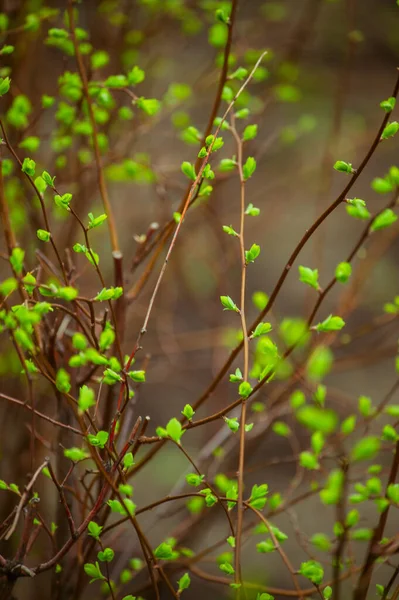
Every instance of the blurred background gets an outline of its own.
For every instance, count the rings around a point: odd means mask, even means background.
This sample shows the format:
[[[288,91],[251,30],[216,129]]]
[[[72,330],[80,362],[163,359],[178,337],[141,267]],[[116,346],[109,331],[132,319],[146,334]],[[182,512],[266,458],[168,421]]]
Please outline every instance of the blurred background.
[[[244,150],[257,159],[257,172],[247,185],[247,200],[260,209],[260,217],[246,219],[247,246],[255,242],[261,246],[260,258],[248,268],[248,323],[258,315],[255,292],[270,294],[295,246],[319,214],[332,203],[347,183],[347,175],[332,170],[337,159],[360,165],[384,117],[378,103],[391,96],[399,64],[399,8],[394,0],[240,0],[234,26],[231,70],[241,65],[251,69],[263,49],[268,51],[258,72],[236,105],[252,109],[248,122],[258,124],[258,135]],[[151,118],[134,109],[132,118],[117,111],[131,108],[131,98],[116,91],[99,129],[106,137],[102,150],[110,198],[115,213],[125,268],[124,286],[129,295],[123,350],[129,354],[140,330],[162,262],[163,252],[145,286],[138,288],[151,256],[137,265],[143,241],[152,224],[167,224],[183,200],[188,184],[180,169],[182,161],[195,162],[200,144],[188,126],[204,132],[217,89],[227,28],[215,19],[215,10],[230,3],[207,0],[84,1],[78,6],[78,25],[87,31],[92,49],[109,53],[109,63],[100,70],[89,68],[89,75],[95,82],[138,66],[147,74],[137,93],[163,102],[159,113]],[[157,298],[138,363],[147,369],[147,383],[136,392],[133,414],[151,417],[148,436],[198,398],[219,371],[239,338],[237,316],[221,310],[219,295],[239,298],[240,280],[239,249],[237,241],[222,233],[222,225],[239,226],[239,182],[236,174],[218,169],[218,161],[237,152],[227,131],[224,146],[212,162],[216,175],[211,196],[197,201],[188,212]],[[81,215],[102,212],[94,159],[88,138],[74,127],[81,117],[79,103],[62,95],[62,73],[76,71],[75,58],[47,40],[48,27],[63,27],[65,2],[50,2],[45,5],[56,12],[40,20],[36,29],[26,31],[26,19],[44,9],[39,1],[3,0],[0,11],[10,19],[2,36],[4,43],[16,45],[13,55],[0,57],[3,77],[9,71],[13,82],[11,93],[1,99],[1,114],[10,139],[20,158],[30,154],[19,145],[27,135],[40,137],[41,145],[33,158],[56,178],[58,188],[73,193],[75,210]],[[316,323],[334,312],[346,318],[345,334],[326,340],[335,363],[325,379],[328,403],[343,416],[356,412],[359,395],[367,395],[378,405],[394,384],[398,323],[383,307],[398,294],[398,227],[395,223],[388,231],[371,236],[356,254],[350,283],[335,286],[317,313]],[[296,426],[285,401],[297,386],[311,394],[317,382],[308,377],[297,378],[295,366],[312,354],[317,339],[300,349],[286,368],[258,394],[259,411],[250,416],[256,425],[248,438],[246,485],[267,482],[271,493],[298,495],[309,488],[310,476],[297,467],[295,458],[310,442],[301,429],[289,439],[276,435],[270,427],[275,419],[286,421],[294,431]],[[289,327],[310,315],[317,293],[298,282],[298,264],[318,269],[322,287],[332,279],[337,263],[345,261],[364,229],[364,222],[349,217],[343,205],[332,214],[307,244],[286,281],[270,316],[278,345],[289,345]],[[197,552],[227,536],[223,511],[213,510],[211,518],[187,509],[183,503],[146,513],[140,521],[153,546],[184,531],[181,543]],[[29,467],[29,428],[24,410],[0,399],[0,478],[24,485]],[[185,434],[185,447],[210,477],[222,472],[234,479],[237,468],[237,439],[220,420]],[[175,448],[168,444],[133,480],[135,504],[142,506],[185,486],[182,477],[189,464]],[[290,536],[284,547],[295,565],[304,559],[309,537],[320,530],[331,533],[335,515],[313,496],[273,522]],[[5,175],[5,192],[19,243],[26,249],[32,270],[35,266],[36,230],[41,224],[36,202],[17,171]],[[399,163],[397,138],[383,142],[350,194],[365,200],[372,214],[384,207],[389,198],[373,191],[371,182]],[[244,578],[265,585],[287,588],[292,584],[278,555],[257,553],[252,537],[244,545]],[[0,360],[0,392],[23,400],[25,389],[18,360],[3,333]],[[69,217],[52,209],[53,232],[63,250],[84,241]],[[236,399],[236,390],[226,376],[197,414],[198,419],[219,410]],[[92,240],[107,284],[113,285],[113,265],[106,227],[93,231]],[[128,559],[141,554],[129,527],[113,541],[119,553],[114,565],[116,579]],[[89,297],[99,291],[95,274],[86,261],[75,255],[79,291]],[[230,589],[197,579],[184,595],[189,600],[208,593],[210,598],[229,597]],[[67,132],[61,129],[58,100],[52,108],[42,109],[42,94],[59,97],[61,102],[78,107]],[[29,581],[20,582],[15,591],[17,599],[50,597],[47,576],[39,577],[33,589]],[[36,402],[39,410],[55,415],[51,389],[38,382]],[[13,126],[12,111],[20,94],[30,98],[26,124]],[[0,521],[13,509],[15,498],[1,492]],[[56,449],[51,447],[51,428],[42,425],[43,457]],[[363,514],[361,526],[373,527],[377,511],[372,507]],[[207,556],[200,569],[221,575]],[[41,502],[51,512],[57,499],[49,494]],[[0,552],[11,555],[12,542],[0,542]],[[10,274],[4,259],[0,264],[2,278]],[[354,544],[353,552],[361,554],[365,546]],[[39,548],[33,563],[43,559]],[[80,596],[87,598],[94,585]],[[233,368],[242,366],[240,356]]]

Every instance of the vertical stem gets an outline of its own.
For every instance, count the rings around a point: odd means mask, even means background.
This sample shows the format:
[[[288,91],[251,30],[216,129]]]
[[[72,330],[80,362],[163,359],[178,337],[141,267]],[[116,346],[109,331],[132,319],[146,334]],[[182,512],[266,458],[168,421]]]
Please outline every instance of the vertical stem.
[[[86,100],[92,132],[92,136],[95,159],[97,170],[98,182],[99,188],[103,203],[104,209],[107,215],[107,219],[112,249],[113,253],[119,252],[119,245],[117,231],[114,216],[108,195],[103,168],[100,149],[98,141],[98,133],[88,86],[88,80],[86,71],[76,36],[74,15],[73,10],[73,0],[69,0],[68,5],[69,24],[79,72],[82,82],[84,95]]]
[[[365,562],[356,588],[353,595],[353,600],[366,600],[372,577],[375,562],[379,556],[378,552],[376,552],[376,548],[383,536],[388,517],[390,505],[381,515],[378,524],[374,531],[374,535],[370,541]],[[396,444],[395,452],[388,480],[387,487],[395,482],[399,469],[399,440]]]
[[[237,159],[240,182],[240,224],[239,239],[241,263],[240,317],[243,336],[243,377],[244,381],[248,381],[249,365],[249,340],[245,313],[246,279],[245,234],[245,182],[243,172],[243,149],[242,142],[235,129],[234,116],[232,118],[232,130],[237,146]],[[238,488],[237,519],[235,558],[235,584],[242,584],[241,563],[241,552],[243,517],[243,513],[245,508],[243,504],[244,478],[245,450],[245,430],[247,403],[246,399],[242,399],[241,409],[240,424],[239,456],[238,475]],[[241,598],[241,588],[237,588],[237,598]]]

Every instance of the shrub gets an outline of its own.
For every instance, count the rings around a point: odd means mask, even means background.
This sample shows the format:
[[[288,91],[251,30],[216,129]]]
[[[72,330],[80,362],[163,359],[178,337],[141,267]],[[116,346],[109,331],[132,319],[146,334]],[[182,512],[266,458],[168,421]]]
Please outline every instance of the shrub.
[[[388,517],[399,508],[398,358],[396,344],[380,347],[380,336],[389,327],[396,333],[399,302],[385,269],[384,251],[396,240],[399,166],[372,173],[374,156],[396,157],[398,122],[394,120],[399,77],[388,92],[382,84],[380,106],[370,106],[375,131],[363,131],[367,147],[351,123],[345,130],[344,102],[354,49],[364,38],[351,24],[345,34],[343,67],[335,100],[334,124],[322,161],[321,191],[313,221],[305,201],[287,226],[280,226],[278,210],[289,212],[292,204],[265,191],[275,149],[283,172],[302,186],[305,176],[295,160],[295,147],[308,152],[314,194],[320,160],[311,147],[322,139],[323,129],[313,114],[294,112],[308,91],[300,72],[299,55],[317,26],[307,2],[284,48],[252,50],[244,36],[245,19],[255,27],[259,18],[282,34],[291,16],[285,3],[265,2],[260,9],[250,2],[139,0],[131,3],[104,1],[96,7],[70,0],[65,12],[34,1],[0,14],[0,34],[4,40],[0,78],[2,141],[0,199],[4,238],[4,266],[0,287],[2,406],[7,406],[2,435],[0,598],[7,598],[25,589],[31,598],[44,597],[35,580],[44,581],[47,597],[77,599],[88,595],[118,599],[202,593],[208,585],[242,598],[312,597],[363,600],[376,592],[383,598],[398,598],[397,533],[389,528]],[[379,383],[380,397],[369,398],[363,374],[383,356],[390,367]],[[323,227],[338,215],[343,233],[338,244],[326,244],[335,261],[332,271],[323,258]],[[375,263],[379,274],[378,298],[386,303],[374,316],[361,291]],[[264,116],[271,106],[281,107],[283,116],[274,118],[268,142],[262,135]],[[196,72],[189,83],[173,77],[184,58]],[[192,39],[215,54],[217,63],[190,52]],[[333,378],[341,370],[355,368],[350,386]],[[145,48],[166,30],[169,42],[156,42],[149,58]],[[202,359],[208,367],[205,389],[197,390],[203,379]],[[285,570],[273,578],[276,556]],[[337,152],[341,132],[347,147],[343,154]],[[188,43],[183,50],[176,42],[177,32]],[[325,517],[323,532],[316,529],[319,514]],[[335,185],[339,190],[332,202],[326,198]],[[262,265],[277,275],[273,284]],[[208,538],[215,517],[219,526]],[[155,528],[149,524],[149,515],[158,520]],[[369,181],[372,191],[357,186]],[[205,119],[202,99],[210,108]],[[315,255],[305,254],[314,242]],[[193,360],[196,376],[187,370]],[[173,53],[174,70],[166,58]],[[276,465],[284,478],[272,474]],[[229,206],[221,211],[222,195]],[[24,577],[34,585],[22,587]]]

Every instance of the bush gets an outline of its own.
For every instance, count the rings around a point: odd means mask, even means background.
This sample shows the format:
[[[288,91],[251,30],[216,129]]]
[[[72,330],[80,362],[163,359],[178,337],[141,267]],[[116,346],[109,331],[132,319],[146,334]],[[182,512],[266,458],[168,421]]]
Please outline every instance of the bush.
[[[394,600],[399,595],[398,537],[388,518],[399,508],[398,358],[396,338],[399,303],[396,261],[391,268],[386,252],[398,237],[399,166],[373,171],[377,160],[395,161],[398,125],[394,117],[399,78],[387,89],[381,84],[380,105],[365,100],[375,126],[360,127],[361,110],[350,119],[344,110],[355,49],[364,41],[351,20],[342,38],[342,60],[334,100],[333,126],[329,134],[313,100],[320,96],[318,64],[311,64],[312,83],[300,69],[300,55],[317,28],[318,9],[334,20],[337,8],[320,1],[293,8],[282,2],[168,1],[102,2],[92,6],[70,0],[65,12],[30,1],[0,13],[3,65],[0,70],[2,144],[0,194],[4,244],[0,299],[2,402],[0,546],[0,597],[76,599],[86,597],[121,599],[201,596],[209,588],[217,597],[256,598],[310,597],[363,600],[377,595]],[[264,47],[263,22],[276,40],[275,51]],[[298,192],[299,203],[278,192],[282,175],[289,193]],[[336,240],[325,237],[325,221],[334,223]],[[258,50],[250,47],[246,27],[252,28]],[[288,43],[280,43],[290,22]],[[390,363],[381,375],[381,358]],[[306,199],[316,195],[315,209]]]

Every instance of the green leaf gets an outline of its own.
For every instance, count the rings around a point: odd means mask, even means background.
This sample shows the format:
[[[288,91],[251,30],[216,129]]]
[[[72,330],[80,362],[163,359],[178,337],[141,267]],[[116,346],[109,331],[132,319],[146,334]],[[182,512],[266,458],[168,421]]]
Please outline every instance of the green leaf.
[[[58,289],[56,295],[64,300],[69,301],[71,301],[75,299],[78,295],[78,290],[70,286],[66,286]]]
[[[247,398],[248,398],[251,393],[253,388],[252,387],[250,383],[246,381],[244,381],[240,384],[239,389],[239,393],[240,397]]]
[[[112,287],[110,288],[104,288],[95,296],[94,300],[99,301],[107,301],[111,299],[117,300],[123,293],[123,288],[121,287]]]
[[[136,506],[129,498],[124,498],[124,502],[126,509],[119,500],[114,500],[110,499],[107,503],[110,507],[112,512],[127,516],[127,509],[130,515],[134,515],[135,510]]]
[[[47,171],[43,171],[42,175],[41,176],[42,178],[48,186],[53,187],[54,187],[55,176],[53,177],[51,177],[49,173]]]
[[[371,460],[376,456],[380,448],[380,441],[377,437],[373,436],[369,436],[358,441],[352,450],[351,457],[353,461]]]
[[[49,108],[53,106],[55,102],[55,98],[44,94],[41,99],[42,103],[42,106],[44,109]]]
[[[342,422],[341,427],[341,431],[344,435],[348,435],[353,432],[356,426],[356,417],[355,415],[351,415],[348,417]]]
[[[375,410],[372,405],[372,399],[363,395],[359,397],[358,406],[359,411],[364,417],[368,417],[374,414]]]
[[[195,181],[196,177],[196,174],[194,165],[193,165],[187,161],[186,161],[182,163],[181,168],[182,172],[190,179],[194,181]]]
[[[229,24],[229,15],[227,11],[221,8],[219,8],[215,11],[215,15],[216,19],[222,23],[227,24],[225,25]]]
[[[89,454],[84,450],[80,448],[74,447],[68,449],[64,449],[64,456],[74,462],[78,462],[87,458],[88,458]]]
[[[156,99],[152,99],[140,98],[136,101],[136,105],[148,115],[151,116],[155,116],[159,111],[161,107],[161,103]]]
[[[10,88],[11,80],[9,77],[1,78],[0,76],[0,97],[4,95],[8,92]]]
[[[181,412],[189,421],[192,420],[193,416],[194,416],[195,412],[191,406],[192,405],[186,404],[184,408]]]
[[[373,529],[365,528],[361,528],[351,532],[351,539],[357,541],[367,541],[371,539],[373,535]]]
[[[285,437],[289,437],[291,433],[290,427],[285,423],[281,421],[277,421],[273,424],[272,428],[273,432],[280,436]]]
[[[269,298],[267,294],[262,291],[256,291],[252,296],[252,301],[255,307],[260,311],[264,310],[266,308]]]
[[[357,198],[351,199],[346,199],[347,204],[346,209],[347,213],[351,216],[362,220],[366,220],[370,218],[370,213],[366,207],[365,201]]]
[[[199,153],[199,158],[204,158],[211,147],[212,145],[212,149],[211,152],[214,152],[221,148],[224,144],[224,140],[220,137],[216,138],[216,140],[214,135],[208,135],[205,141],[206,146],[206,150],[204,147],[205,152],[201,155]]]
[[[80,389],[79,394],[78,405],[80,412],[84,412],[96,404],[95,396],[94,391],[86,385],[83,385]]]
[[[399,484],[389,484],[387,490],[387,496],[391,502],[395,504],[399,504]]]
[[[326,586],[323,591],[323,596],[325,600],[329,600],[332,598],[333,590],[331,586]]]
[[[138,370],[134,371],[130,371],[128,374],[128,375],[133,381],[138,382],[145,382],[146,380],[146,372],[143,370]]]
[[[390,113],[394,108],[396,103],[396,99],[393,97],[391,97],[387,99],[382,101],[380,104],[380,106],[385,112]]]
[[[258,131],[258,125],[254,124],[252,125],[248,125],[244,130],[242,139],[244,142],[247,141],[254,139],[257,135]]]
[[[32,294],[35,288],[36,280],[32,273],[28,272],[23,278],[22,280],[24,284],[25,289],[27,290],[29,294]]]
[[[93,446],[103,449],[108,440],[110,434],[106,431],[99,430],[96,435],[92,434],[88,434],[87,438],[89,443]]]
[[[88,529],[89,535],[93,537],[94,539],[98,540],[101,534],[103,527],[99,525],[95,522],[94,521],[90,521],[88,525]]]
[[[186,589],[188,589],[191,583],[191,581],[190,577],[188,573],[186,573],[179,579],[178,584],[178,593],[180,593]]]
[[[130,71],[127,76],[129,85],[133,86],[138,84],[144,81],[145,77],[145,72],[137,66],[134,66]]]
[[[391,225],[396,222],[398,218],[396,214],[394,213],[392,209],[384,209],[380,214],[376,216],[370,227],[371,231],[375,231],[383,229]]]
[[[225,226],[221,227],[223,228],[223,231],[229,235],[231,235],[237,237],[240,235],[230,226],[223,225]]]
[[[124,457],[123,460],[123,465],[125,469],[128,469],[134,465],[134,458],[132,452],[127,452]]]
[[[21,170],[26,174],[32,177],[35,175],[36,164],[34,160],[29,158],[25,158],[23,162]]]
[[[390,192],[393,191],[393,186],[391,181],[387,178],[382,178],[378,177],[374,179],[373,180],[371,184],[372,189],[377,193],[381,194],[385,194]]]
[[[313,560],[309,560],[309,561],[302,563],[298,573],[310,580],[313,584],[319,585],[323,582],[324,574],[324,570],[322,566],[319,562]]]
[[[237,163],[235,159],[231,159],[225,158],[220,161],[219,166],[219,170],[223,172],[227,172],[232,171],[237,167]]]
[[[228,310],[237,312],[238,313],[240,312],[238,308],[231,298],[228,296],[220,296],[221,303],[224,308],[224,310]]]
[[[232,565],[231,564],[226,562],[219,565],[219,568],[220,570],[228,575],[234,575],[235,571]]]
[[[63,196],[56,194],[54,197],[54,201],[57,207],[70,211],[69,206],[72,198],[72,194],[68,193],[66,193],[62,195]]]
[[[186,475],[186,481],[190,486],[197,487],[202,484],[205,477],[204,475],[200,475],[193,473],[191,473]]]
[[[349,279],[351,275],[352,271],[352,268],[350,263],[346,262],[342,262],[337,265],[335,272],[335,278],[341,283],[346,283]]]
[[[314,431],[319,431],[325,435],[328,435],[336,429],[338,418],[335,412],[331,410],[321,408],[316,406],[304,405],[299,408],[296,414],[296,417],[299,422],[308,428]]]
[[[247,209],[245,210],[245,214],[247,215],[254,216],[258,216],[260,213],[260,209],[255,207],[254,207],[252,203],[249,203]]]
[[[69,37],[69,32],[64,29],[56,28],[52,28],[48,30],[48,35],[55,38],[60,39],[68,39]]]
[[[382,438],[384,441],[388,441],[395,442],[399,439],[399,437],[394,427],[390,425],[385,425],[382,432]]]
[[[392,137],[398,132],[399,128],[399,123],[395,121],[387,124],[382,133],[381,138],[382,139],[387,139],[390,137]]]
[[[108,218],[106,214],[102,214],[95,218],[94,217],[93,213],[89,213],[88,215],[89,219],[89,224],[88,228],[91,229],[99,226],[100,225]]]
[[[318,324],[314,328],[319,332],[323,332],[338,331],[342,329],[345,325],[345,321],[341,317],[337,316],[329,315],[324,321]]]
[[[211,45],[217,48],[223,48],[227,42],[228,30],[226,25],[222,22],[218,22],[211,26],[208,33],[208,40]]]
[[[260,246],[256,244],[253,244],[250,249],[251,250],[245,251],[245,259],[247,264],[251,262],[254,262],[257,257],[259,256],[260,252]]]
[[[236,433],[238,430],[240,425],[239,424],[237,417],[232,418],[224,417],[223,417],[227,425],[230,429],[232,432]]]
[[[105,86],[111,88],[116,88],[114,89],[120,88],[127,87],[128,83],[127,77],[124,75],[113,75],[109,77],[108,77],[104,83]]]
[[[95,564],[91,563],[88,563],[84,564],[84,570],[85,572],[91,579],[90,583],[97,580],[105,580],[105,578],[101,571],[101,570],[99,565],[97,561]]]
[[[180,423],[176,418],[172,418],[168,423],[166,427],[166,430],[169,437],[174,441],[179,444],[180,444],[180,442],[181,438],[185,431],[182,429],[182,425]]]
[[[352,174],[355,172],[351,164],[344,161],[336,161],[334,165],[334,169],[340,172],[342,172]]]
[[[39,148],[40,144],[40,140],[38,137],[34,136],[29,136],[19,143],[19,147],[25,149],[29,152],[36,152]]]
[[[38,239],[44,242],[49,242],[51,237],[51,236],[50,232],[47,231],[42,229],[38,229],[36,233],[37,233],[37,235]]]
[[[399,405],[393,405],[386,407],[384,410],[385,413],[397,419],[399,418]]]
[[[282,83],[274,86],[273,90],[276,97],[278,101],[282,102],[293,103],[297,102],[301,99],[302,95],[300,89],[292,84],[288,84]]]
[[[106,66],[109,62],[110,58],[108,52],[102,50],[98,50],[100,51],[93,52],[90,59],[91,61],[91,66],[93,70],[99,69]]]
[[[14,247],[11,253],[10,259],[10,263],[13,269],[17,275],[21,275],[23,268],[24,259],[25,255],[25,251],[18,247]]]
[[[311,435],[311,444],[313,451],[316,455],[319,455],[325,444],[325,440],[324,435],[319,431],[317,431]]]
[[[277,549],[276,548],[273,541],[271,539],[267,539],[267,540],[261,542],[256,545],[257,552],[262,553],[269,553],[273,552]]]
[[[67,393],[69,392],[71,388],[70,377],[69,373],[64,369],[60,368],[57,373],[56,378],[56,386],[59,391],[63,393]]]
[[[272,327],[270,323],[262,323],[262,322],[257,325],[255,329],[251,335],[251,339],[259,337],[268,333],[272,331]]]
[[[161,543],[154,551],[154,555],[157,559],[162,560],[166,560],[170,559],[174,557],[174,552],[172,546],[166,543]]]
[[[0,55],[9,55],[13,53],[15,49],[15,46],[9,45],[4,45],[0,51]]]
[[[98,554],[98,559],[103,562],[110,562],[113,560],[115,553],[113,549],[106,547],[103,551],[99,551]]]
[[[252,176],[256,169],[257,164],[255,158],[251,157],[248,157],[244,165],[243,166],[243,175],[244,181],[246,181]]]
[[[300,281],[318,290],[319,289],[318,276],[318,269],[311,270],[313,269],[303,266],[298,266],[299,273],[299,277]]]
[[[246,68],[242,67],[238,67],[234,72],[230,74],[228,78],[231,79],[236,79],[240,81],[244,80],[248,75],[248,71]]]
[[[250,112],[248,108],[244,108],[239,110],[235,113],[235,118],[240,119],[244,119],[249,117]]]
[[[229,379],[230,382],[238,382],[242,380],[243,378],[241,370],[238,368],[237,368],[234,374],[230,374]]]
[[[300,453],[299,460],[301,466],[307,469],[312,470],[316,470],[320,468],[320,466],[318,462],[317,457],[309,451],[304,451]]]
[[[310,540],[313,545],[320,550],[326,552],[330,551],[331,547],[331,542],[327,535],[323,533],[317,533],[312,536]]]

